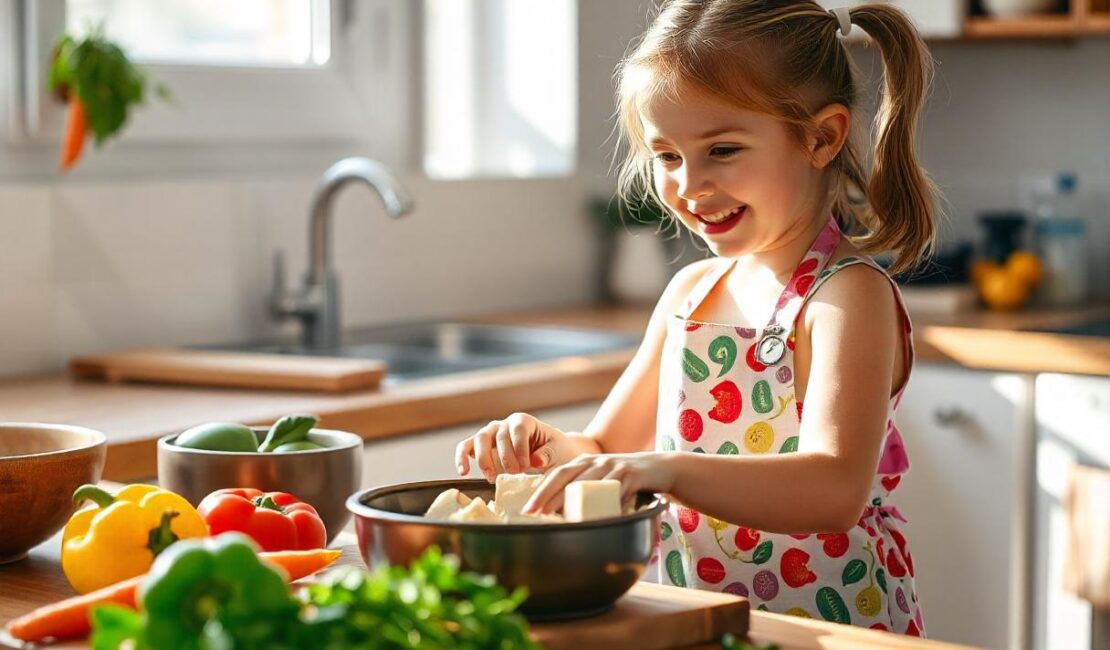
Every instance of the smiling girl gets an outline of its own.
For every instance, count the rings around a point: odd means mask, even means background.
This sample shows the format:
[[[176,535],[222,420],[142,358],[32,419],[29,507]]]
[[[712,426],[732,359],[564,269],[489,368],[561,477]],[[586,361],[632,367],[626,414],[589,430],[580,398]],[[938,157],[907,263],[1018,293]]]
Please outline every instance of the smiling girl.
[[[746,594],[757,608],[918,635],[925,631],[899,512],[886,502],[910,466],[893,418],[914,361],[910,325],[896,286],[869,254],[892,253],[892,271],[912,268],[927,253],[934,236],[933,188],[913,153],[916,124],[928,85],[931,58],[905,14],[883,3],[827,12],[811,0],[676,0],[666,3],[643,38],[618,69],[620,130],[627,154],[620,176],[621,194],[633,201],[649,196],[706,243],[715,256],[678,271],[659,301],[637,354],[583,434],[565,433],[524,413],[493,422],[458,445],[458,470],[465,475],[473,457],[486,477],[538,467],[549,471],[525,510],[550,512],[561,507],[563,488],[572,481],[607,478],[621,480],[624,496],[645,490],[669,494],[672,504],[662,522],[659,579],[668,584]],[[852,65],[841,39],[856,24],[879,45],[885,68],[884,91],[875,126],[872,170],[867,170],[849,137],[859,94]]]

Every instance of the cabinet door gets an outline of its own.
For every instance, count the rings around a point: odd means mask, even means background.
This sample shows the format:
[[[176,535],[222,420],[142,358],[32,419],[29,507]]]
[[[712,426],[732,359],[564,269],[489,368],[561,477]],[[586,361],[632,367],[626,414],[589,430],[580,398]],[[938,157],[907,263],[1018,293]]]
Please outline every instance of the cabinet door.
[[[1020,635],[1008,629],[1025,617],[1009,613],[1020,606],[1021,587],[1010,564],[1027,553],[1021,548],[1013,548],[1014,540],[1024,540],[1024,490],[1017,487],[1029,462],[1021,450],[1031,447],[1030,379],[1019,375],[977,372],[952,366],[921,364],[915,368],[896,419],[910,457],[910,471],[892,498],[909,520],[907,531],[928,635],[934,639],[999,649],[1022,646]]]
[[[363,486],[368,487],[407,482],[458,477],[454,464],[455,447],[461,441],[475,432],[489,420],[367,442],[364,447]],[[537,411],[532,414],[544,421],[566,431],[582,431],[601,405],[597,402]],[[472,467],[471,478],[481,475]]]

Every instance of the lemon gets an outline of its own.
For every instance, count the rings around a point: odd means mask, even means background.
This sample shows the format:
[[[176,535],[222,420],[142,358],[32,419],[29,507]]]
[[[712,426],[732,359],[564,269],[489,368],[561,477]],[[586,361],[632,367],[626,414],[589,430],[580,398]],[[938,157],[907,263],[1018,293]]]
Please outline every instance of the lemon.
[[[986,305],[993,309],[1006,310],[1015,309],[1021,306],[1028,297],[1029,285],[1019,276],[1004,268],[987,271],[979,284],[980,295]]]
[[[1016,276],[1024,281],[1028,286],[1033,287],[1039,284],[1043,278],[1044,270],[1041,260],[1032,252],[1023,250],[1019,250],[1012,253],[1008,258],[1005,267],[1006,271]]]
[[[979,286],[987,273],[1001,268],[1001,266],[993,261],[986,259],[979,259],[972,262],[969,268],[970,279],[974,285]]]

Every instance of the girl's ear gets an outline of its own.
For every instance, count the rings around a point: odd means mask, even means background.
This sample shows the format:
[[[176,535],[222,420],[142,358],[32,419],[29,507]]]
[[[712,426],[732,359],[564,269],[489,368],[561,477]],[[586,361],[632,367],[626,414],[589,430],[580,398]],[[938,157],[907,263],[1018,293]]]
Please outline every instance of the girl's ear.
[[[807,143],[813,164],[818,169],[822,169],[831,163],[843,147],[848,137],[851,121],[850,111],[843,104],[830,104],[818,111],[813,120],[814,132]]]

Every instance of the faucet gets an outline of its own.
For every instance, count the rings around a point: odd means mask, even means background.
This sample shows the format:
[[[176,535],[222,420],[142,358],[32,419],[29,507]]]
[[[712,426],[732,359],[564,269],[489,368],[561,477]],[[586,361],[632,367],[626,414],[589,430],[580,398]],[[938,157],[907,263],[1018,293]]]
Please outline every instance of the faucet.
[[[303,287],[297,291],[288,291],[285,286],[284,259],[281,250],[275,254],[274,281],[269,303],[271,312],[278,320],[296,316],[302,323],[302,338],[304,347],[318,349],[335,348],[339,345],[340,333],[338,278],[332,266],[330,236],[329,238],[332,202],[339,189],[350,181],[361,180],[368,184],[381,198],[390,217],[398,218],[412,211],[413,199],[383,163],[361,157],[351,157],[336,162],[325,171],[317,185],[310,207],[309,254],[309,267],[306,273]]]

